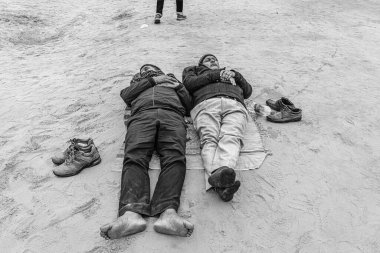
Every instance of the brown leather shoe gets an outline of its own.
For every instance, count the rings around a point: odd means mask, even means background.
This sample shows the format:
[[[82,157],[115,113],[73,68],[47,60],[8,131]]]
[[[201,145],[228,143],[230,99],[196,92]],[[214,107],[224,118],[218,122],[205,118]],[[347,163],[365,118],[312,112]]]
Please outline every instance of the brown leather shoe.
[[[266,102],[267,105],[272,109],[277,111],[281,111],[282,108],[286,106],[290,107],[291,108],[295,108],[294,104],[288,99],[284,97],[282,97],[282,98],[276,101],[272,99],[268,99]]]
[[[277,112],[274,114],[267,116],[267,120],[276,123],[280,123],[293,122],[300,121],[302,118],[302,110],[298,108],[291,108],[287,106],[284,106],[281,110],[280,112]]]
[[[227,202],[232,200],[234,195],[238,190],[241,184],[240,181],[235,181],[234,185],[230,187],[224,188],[215,188],[215,190],[223,201]]]
[[[63,153],[55,155],[55,156],[51,158],[53,163],[57,165],[60,165],[65,162],[65,161],[68,157],[71,149],[73,147],[75,147],[80,150],[86,152],[90,152],[91,148],[91,144],[95,144],[94,143],[92,139],[93,138],[83,139],[74,138],[69,140],[70,145]]]
[[[74,146],[70,148],[69,155],[65,162],[62,166],[57,167],[53,169],[53,173],[57,176],[62,177],[67,177],[75,175],[81,172],[83,169],[94,166],[100,163],[101,159],[97,149],[93,143],[90,147],[90,152],[84,152]]]
[[[208,179],[209,184],[214,187],[222,188],[231,187],[235,182],[236,173],[235,172],[233,169],[226,166],[223,166],[214,171]]]

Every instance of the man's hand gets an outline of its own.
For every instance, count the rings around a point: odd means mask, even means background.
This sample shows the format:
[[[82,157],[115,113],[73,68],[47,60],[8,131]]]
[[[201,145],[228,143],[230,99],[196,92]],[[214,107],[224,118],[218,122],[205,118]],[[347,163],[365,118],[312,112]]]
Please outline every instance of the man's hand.
[[[235,82],[231,80],[234,80],[235,74],[234,72],[228,69],[227,69],[220,71],[220,77],[222,82],[227,82],[232,84],[236,83]]]
[[[181,84],[177,82],[175,83],[164,83],[156,85],[157,86],[164,87],[173,88],[171,89],[175,89]]]
[[[174,89],[178,87],[180,83],[174,78],[166,75],[162,75],[162,76],[153,77],[154,80],[157,85],[158,86],[172,88]]]
[[[163,83],[177,83],[178,81],[176,79],[166,75],[160,75],[162,76],[157,76],[153,77],[154,80],[157,85]]]

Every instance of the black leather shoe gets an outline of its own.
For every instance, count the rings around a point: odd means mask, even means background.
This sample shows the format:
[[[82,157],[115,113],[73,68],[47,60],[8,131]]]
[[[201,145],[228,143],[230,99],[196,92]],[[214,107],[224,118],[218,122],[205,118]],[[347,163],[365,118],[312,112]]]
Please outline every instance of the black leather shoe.
[[[215,190],[223,201],[227,202],[232,200],[234,195],[238,190],[241,184],[240,181],[236,181],[233,186],[225,188],[215,188]]]
[[[280,112],[277,112],[274,114],[267,116],[267,120],[276,123],[280,123],[293,122],[300,121],[302,118],[302,110],[298,108],[291,108],[287,106],[284,106],[281,110]]]
[[[295,108],[294,104],[288,99],[284,97],[282,97],[282,98],[276,101],[272,99],[268,99],[266,102],[266,103],[270,108],[274,110],[279,111],[284,107],[287,106],[291,108]]]
[[[236,174],[234,170],[233,169],[226,166],[222,166],[213,172],[209,178],[208,181],[211,186],[220,188],[224,188],[233,186],[235,182]]]

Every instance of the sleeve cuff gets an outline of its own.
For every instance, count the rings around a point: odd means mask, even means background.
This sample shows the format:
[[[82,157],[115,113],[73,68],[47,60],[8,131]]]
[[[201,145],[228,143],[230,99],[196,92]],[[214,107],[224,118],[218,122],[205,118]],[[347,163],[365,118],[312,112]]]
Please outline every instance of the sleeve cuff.
[[[153,78],[151,77],[148,78],[149,83],[153,86],[152,87],[156,85],[156,84]]]
[[[209,77],[211,80],[212,81],[218,81],[220,78],[220,71],[219,69],[217,70],[212,70],[214,71],[210,72]]]

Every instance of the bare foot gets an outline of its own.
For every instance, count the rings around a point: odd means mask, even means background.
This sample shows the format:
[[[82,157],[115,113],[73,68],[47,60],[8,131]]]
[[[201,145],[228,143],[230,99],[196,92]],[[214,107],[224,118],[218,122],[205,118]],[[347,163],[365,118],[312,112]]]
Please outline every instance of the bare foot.
[[[129,211],[127,211],[124,215],[120,216],[117,220],[111,223],[104,225],[100,228],[100,234],[103,238],[108,239],[117,239],[123,237],[140,232],[145,230],[147,225],[145,221],[140,214]]]
[[[173,209],[167,209],[160,215],[159,219],[155,222],[154,227],[155,232],[171,235],[175,235],[185,237],[190,237],[194,229],[194,225],[178,215],[176,211]]]

